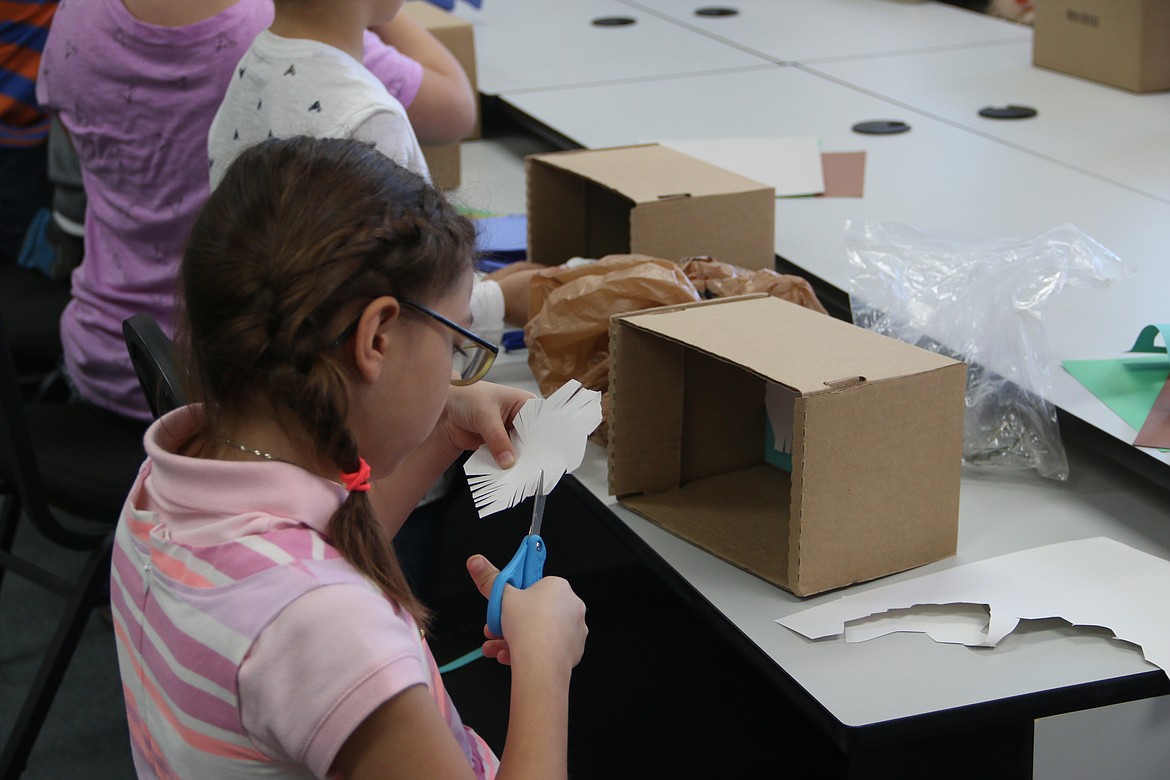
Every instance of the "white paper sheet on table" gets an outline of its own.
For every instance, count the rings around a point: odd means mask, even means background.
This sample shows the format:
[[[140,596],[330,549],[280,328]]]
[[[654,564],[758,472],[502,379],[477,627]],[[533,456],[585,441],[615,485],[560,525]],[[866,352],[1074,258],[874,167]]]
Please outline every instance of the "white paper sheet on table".
[[[804,196],[824,193],[825,187],[819,139],[815,136],[796,136],[792,137],[759,137],[661,141],[662,145],[775,188],[777,197]]]
[[[510,436],[517,458],[513,466],[507,470],[498,466],[485,444],[469,457],[464,466],[480,518],[515,505],[536,493],[538,472],[544,470],[544,494],[550,493],[564,474],[573,472],[582,463],[588,437],[602,421],[601,393],[586,389],[576,380],[571,380],[545,399],[532,399],[526,402],[516,416]]]
[[[1059,617],[1074,625],[1106,627],[1119,639],[1141,646],[1146,661],[1170,671],[1170,613],[1165,596],[1170,592],[1170,562],[1110,539],[1097,537],[1054,544],[984,560],[851,595],[781,618],[776,622],[813,640],[844,633],[846,641],[863,641],[897,631],[921,631],[941,642],[993,647],[1023,620]]]

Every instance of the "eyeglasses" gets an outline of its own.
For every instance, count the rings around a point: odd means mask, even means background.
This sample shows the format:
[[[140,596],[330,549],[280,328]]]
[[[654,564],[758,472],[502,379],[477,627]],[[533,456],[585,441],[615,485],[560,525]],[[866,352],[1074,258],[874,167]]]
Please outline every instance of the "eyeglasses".
[[[458,376],[450,381],[452,385],[463,386],[475,383],[486,375],[494,362],[499,350],[498,346],[429,308],[406,298],[398,298],[401,304],[432,318],[462,336],[463,340],[455,346],[453,353],[453,372]],[[331,349],[340,348],[357,329],[361,314],[329,345]]]

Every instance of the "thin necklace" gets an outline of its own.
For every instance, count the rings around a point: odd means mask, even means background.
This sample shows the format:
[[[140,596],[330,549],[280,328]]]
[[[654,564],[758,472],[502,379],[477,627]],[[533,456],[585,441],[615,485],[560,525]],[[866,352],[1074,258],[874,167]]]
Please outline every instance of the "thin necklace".
[[[261,458],[270,461],[277,462],[281,462],[303,468],[297,464],[283,458],[278,457],[266,452],[250,447],[231,439],[225,438],[224,443],[241,451]],[[341,485],[343,484],[334,479],[323,478],[336,485]]]
[[[282,458],[277,457],[271,454],[245,445],[231,439],[223,439],[225,443],[243,452],[271,461],[290,463],[290,462]]]

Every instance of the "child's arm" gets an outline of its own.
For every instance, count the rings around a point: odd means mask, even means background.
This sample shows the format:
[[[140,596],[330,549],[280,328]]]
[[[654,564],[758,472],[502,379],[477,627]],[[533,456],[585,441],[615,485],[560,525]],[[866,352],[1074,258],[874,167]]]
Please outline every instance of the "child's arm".
[[[512,687],[506,744],[497,776],[498,780],[562,780],[567,777],[568,688],[572,670],[582,657],[587,632],[584,606],[564,579],[547,576],[524,591],[509,588],[504,597],[502,616],[505,639],[492,639],[485,643],[485,653],[512,665]],[[472,770],[453,738],[430,693],[420,685],[403,691],[381,705],[347,738],[333,762],[332,771],[346,780],[421,778],[472,778]],[[482,595],[489,596],[498,570],[480,555],[468,560],[468,569]]]
[[[571,672],[581,659],[588,631],[585,622],[585,607],[566,581],[558,577],[544,577],[524,591],[506,586],[502,608],[502,638],[491,637],[485,628],[484,654],[512,667],[512,680],[508,729],[498,777],[502,780],[525,778],[559,779],[567,777],[568,701]],[[482,595],[489,598],[498,570],[482,556],[476,555],[467,560],[468,571]]]
[[[424,686],[414,686],[394,696],[369,715],[345,741],[334,760],[330,773],[346,780],[397,780],[407,778],[429,779],[434,778],[475,780],[472,768],[455,741],[430,692]]]
[[[407,112],[419,141],[424,144],[439,145],[457,142],[468,135],[475,126],[477,111],[477,98],[462,67],[449,50],[421,25],[404,13],[398,13],[391,21],[371,29],[384,41],[421,64],[423,68],[423,79],[416,96],[407,108]]]
[[[532,277],[539,271],[547,269],[547,265],[523,261],[518,261],[486,275],[487,280],[496,282],[500,286],[504,299],[506,324],[521,327],[526,325],[531,316],[530,305]]]

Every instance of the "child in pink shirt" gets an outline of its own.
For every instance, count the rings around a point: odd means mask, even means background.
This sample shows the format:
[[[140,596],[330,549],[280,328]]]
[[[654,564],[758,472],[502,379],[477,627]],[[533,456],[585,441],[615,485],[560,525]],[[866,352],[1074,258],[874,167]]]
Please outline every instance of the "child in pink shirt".
[[[568,681],[585,648],[584,607],[563,579],[548,576],[526,590],[506,589],[500,637],[488,636],[483,653],[512,667],[510,725],[501,761],[458,718],[419,630],[428,617],[403,577],[389,541],[426,489],[465,450],[486,444],[502,466],[515,461],[506,428],[529,393],[479,382],[495,357],[490,344],[468,331],[475,230],[425,181],[358,141],[299,137],[268,141],[246,151],[233,163],[193,227],[180,274],[184,311],[179,340],[197,403],[164,416],[148,430],[146,462],[125,506],[113,557],[111,600],[135,763],[140,777],[489,778],[556,780],[567,776]],[[467,564],[480,593],[489,595],[497,570],[480,555]]]

